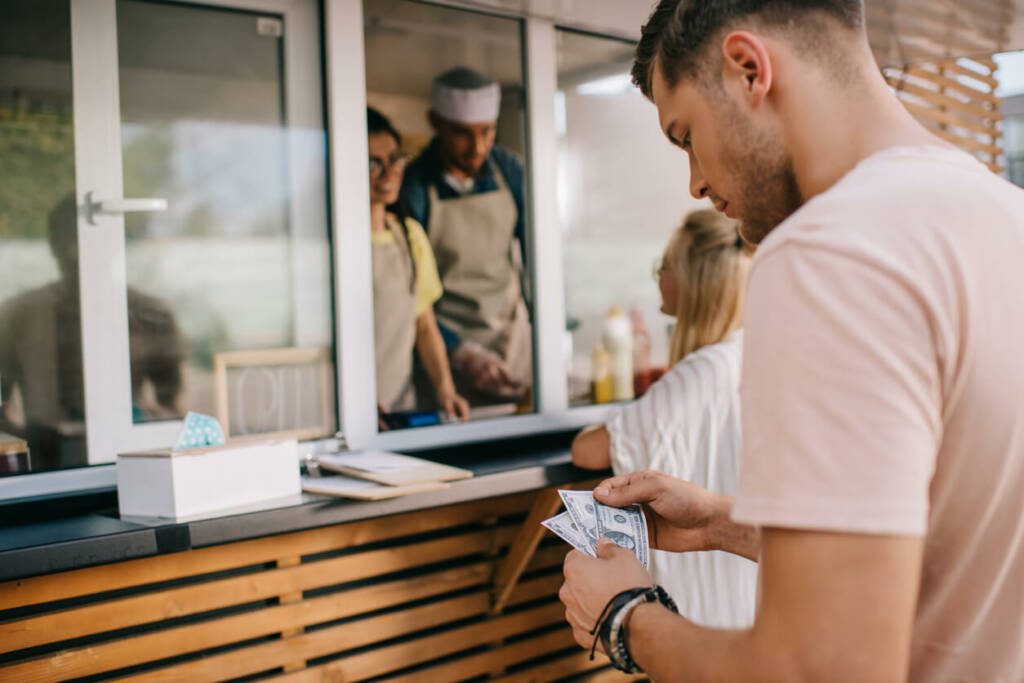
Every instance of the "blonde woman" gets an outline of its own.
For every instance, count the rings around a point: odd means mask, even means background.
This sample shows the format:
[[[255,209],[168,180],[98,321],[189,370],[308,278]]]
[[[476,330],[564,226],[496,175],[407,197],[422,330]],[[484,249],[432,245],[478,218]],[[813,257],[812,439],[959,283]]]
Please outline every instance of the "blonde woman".
[[[574,464],[589,469],[613,469],[616,475],[646,469],[659,470],[722,494],[731,494],[737,486],[741,448],[739,389],[742,344],[741,317],[750,256],[739,237],[736,223],[711,209],[692,212],[672,236],[655,271],[662,300],[661,311],[676,318],[670,352],[671,369],[638,400],[616,410],[605,424],[589,428],[578,436],[571,447]],[[654,578],[670,592],[685,616],[705,626],[732,628],[749,626],[753,619],[757,572],[756,564],[742,557],[719,551],[680,554],[652,551],[651,567]]]

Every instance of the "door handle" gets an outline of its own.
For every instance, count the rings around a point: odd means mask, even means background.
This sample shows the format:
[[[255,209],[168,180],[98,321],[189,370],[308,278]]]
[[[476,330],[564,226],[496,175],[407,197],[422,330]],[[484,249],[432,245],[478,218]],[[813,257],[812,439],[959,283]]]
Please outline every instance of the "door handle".
[[[165,198],[138,198],[94,199],[93,194],[90,190],[85,196],[84,210],[86,219],[89,224],[95,225],[95,215],[100,214],[121,214],[131,212],[152,212],[165,211],[169,205]]]

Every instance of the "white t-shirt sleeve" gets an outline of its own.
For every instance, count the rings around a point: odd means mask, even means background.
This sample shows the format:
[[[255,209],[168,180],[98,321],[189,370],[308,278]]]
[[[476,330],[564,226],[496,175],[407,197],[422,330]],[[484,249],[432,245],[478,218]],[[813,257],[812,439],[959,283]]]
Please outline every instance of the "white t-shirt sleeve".
[[[739,489],[733,512],[734,520],[757,525],[867,533],[922,535],[927,529],[929,484],[942,435],[940,362],[929,303],[910,277],[887,265],[819,246],[789,243],[762,255],[752,273],[748,291],[741,395],[744,447]]]
[[[633,472],[645,469],[665,470],[666,464],[671,463],[677,465],[691,458],[685,439],[680,438],[680,432],[691,420],[688,414],[684,386],[688,370],[683,363],[677,365],[651,386],[641,398],[617,409],[605,425],[609,434],[611,467],[616,474]]]

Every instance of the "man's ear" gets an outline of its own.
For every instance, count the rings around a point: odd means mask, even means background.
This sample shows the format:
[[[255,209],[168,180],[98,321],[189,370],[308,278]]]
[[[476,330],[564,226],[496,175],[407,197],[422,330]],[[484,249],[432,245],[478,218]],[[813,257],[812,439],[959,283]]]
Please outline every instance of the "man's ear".
[[[435,133],[439,132],[439,128],[441,120],[434,110],[430,109],[427,113],[427,118],[428,122]]]
[[[744,95],[752,108],[759,107],[770,90],[773,82],[773,67],[770,53],[764,41],[756,35],[747,31],[733,31],[725,37],[722,44],[723,68],[723,83],[730,84],[739,81]]]

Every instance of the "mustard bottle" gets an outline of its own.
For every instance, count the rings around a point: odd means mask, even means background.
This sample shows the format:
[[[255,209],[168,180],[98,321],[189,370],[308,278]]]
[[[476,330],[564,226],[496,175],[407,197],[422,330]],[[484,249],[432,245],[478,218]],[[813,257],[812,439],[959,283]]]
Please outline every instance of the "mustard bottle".
[[[591,386],[593,403],[598,404],[611,402],[613,398],[613,386],[610,368],[610,357],[603,345],[599,343],[592,353],[591,358]]]

